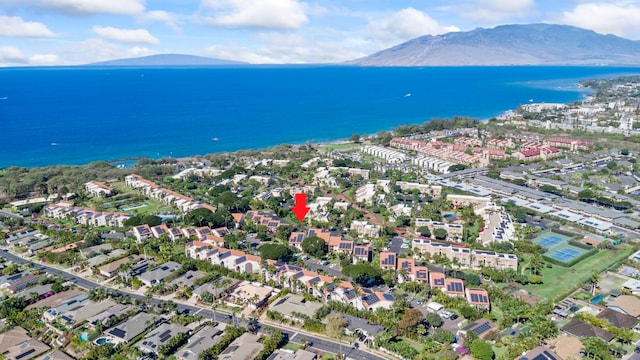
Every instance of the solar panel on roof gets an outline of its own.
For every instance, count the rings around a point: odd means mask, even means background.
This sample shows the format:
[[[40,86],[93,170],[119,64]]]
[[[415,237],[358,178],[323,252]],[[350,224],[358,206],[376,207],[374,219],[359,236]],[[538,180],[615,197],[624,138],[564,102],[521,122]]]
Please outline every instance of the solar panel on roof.
[[[434,282],[436,285],[444,285],[444,281],[445,283],[444,279],[440,278],[441,279],[435,279]]]
[[[165,330],[161,335],[160,333],[159,338],[160,342],[164,342],[170,338],[171,338],[171,330]]]
[[[556,357],[555,357],[547,351],[545,351],[547,350],[543,351],[543,354],[548,358],[546,359],[552,360],[556,360]]]
[[[388,294],[383,294],[384,299],[388,300],[389,301],[394,301],[395,299],[392,295]]]
[[[472,301],[474,302],[478,302],[479,301],[478,296],[477,294],[471,294],[470,296]]]
[[[19,360],[35,352],[36,351],[33,347],[25,352],[15,357],[16,360]]]
[[[485,323],[481,325],[472,330],[472,331],[478,335],[480,335],[489,330],[491,327],[489,323]]]
[[[367,296],[362,300],[365,302],[369,304],[370,304],[374,303],[378,301],[378,299],[377,295],[373,294]]]
[[[109,333],[112,335],[116,336],[116,337],[124,339],[126,334],[127,333],[123,330],[118,328],[113,328]]]

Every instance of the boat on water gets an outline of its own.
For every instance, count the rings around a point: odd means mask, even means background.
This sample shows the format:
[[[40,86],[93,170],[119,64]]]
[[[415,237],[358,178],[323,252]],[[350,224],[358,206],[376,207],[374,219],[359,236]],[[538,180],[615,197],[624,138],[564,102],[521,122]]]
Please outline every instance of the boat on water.
[[[410,93],[408,93],[403,96],[405,97],[409,97],[413,94]]]
[[[210,140],[214,141],[218,141],[220,139],[218,137],[214,137]]]
[[[2,97],[0,97],[0,100],[6,100],[9,98],[6,96]]]
[[[49,145],[53,146],[57,146],[57,143],[55,142],[51,142],[51,144]]]

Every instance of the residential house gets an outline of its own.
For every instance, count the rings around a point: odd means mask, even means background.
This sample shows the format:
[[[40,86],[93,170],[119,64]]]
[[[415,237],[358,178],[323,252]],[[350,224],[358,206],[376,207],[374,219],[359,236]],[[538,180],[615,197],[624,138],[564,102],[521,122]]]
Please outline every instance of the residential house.
[[[640,300],[638,297],[630,295],[622,295],[608,302],[607,307],[616,311],[618,311],[637,318],[640,317]]]
[[[213,298],[216,299],[227,295],[231,293],[233,289],[242,283],[243,281],[227,277],[222,276],[213,280],[198,287],[193,290],[193,294],[198,300],[202,299],[205,292],[212,294]]]
[[[132,228],[133,233],[136,238],[137,242],[140,243],[144,240],[152,237],[154,235],[153,234],[150,228],[147,224],[143,224],[143,225],[136,226]]]
[[[261,335],[245,333],[233,341],[218,357],[219,360],[250,360],[255,358],[258,353],[263,350],[263,345],[259,342]]]
[[[29,336],[26,330],[21,327],[15,327],[5,332],[0,334],[0,349],[2,357],[7,360],[28,360],[34,358],[50,349],[50,347],[44,343]]]
[[[464,285],[464,281],[460,279],[454,278],[445,278],[445,286],[442,290],[449,296],[464,296],[465,294]]]
[[[75,360],[75,358],[58,349],[56,349],[51,352],[41,356],[35,360]]]
[[[304,317],[313,318],[315,312],[323,306],[323,304],[318,302],[308,301],[302,296],[296,294],[290,293],[279,298],[270,305],[270,310],[275,311],[281,314],[286,318],[294,320],[305,321]]]
[[[12,294],[21,291],[25,289],[30,285],[40,280],[41,276],[33,274],[29,272],[22,272],[14,274],[0,277],[0,289],[5,289]]]
[[[273,289],[269,287],[248,282],[246,281],[237,286],[229,296],[232,301],[231,306],[239,305],[254,310],[266,304],[272,293]]]
[[[160,238],[164,235],[170,237],[171,234],[169,229],[166,224],[162,224],[155,226],[150,229],[154,238]]]
[[[347,322],[345,329],[345,333],[360,335],[365,337],[365,343],[374,342],[377,335],[384,331],[383,327],[379,325],[375,325],[371,324],[365,319],[345,314],[339,313]]]
[[[372,255],[369,246],[365,245],[354,245],[353,250],[353,263],[355,264],[359,262],[369,262],[371,261],[371,257]]]
[[[141,261],[142,258],[138,255],[131,255],[104,265],[98,268],[100,275],[109,278],[114,276],[121,270],[121,266],[125,266],[129,264],[135,264]]]
[[[566,333],[580,338],[589,337],[597,337],[602,339],[606,341],[607,343],[614,339],[615,336],[611,333],[603,329],[589,324],[581,321],[577,319],[572,319],[569,323],[562,327],[561,330]]]
[[[488,337],[491,333],[499,329],[498,324],[490,320],[486,319],[480,319],[470,324],[469,324],[457,332],[458,336],[464,337],[470,332],[475,333],[479,338],[484,339]]]
[[[198,279],[203,278],[208,275],[204,272],[190,270],[185,273],[174,279],[168,284],[172,285],[176,285],[182,289],[192,287]]]
[[[175,355],[178,360],[198,360],[200,354],[214,345],[219,342],[223,334],[223,328],[216,326],[214,327],[210,326],[206,326],[196,333],[189,339],[188,344],[178,351]]]
[[[126,321],[115,326],[107,330],[105,334],[109,335],[117,343],[127,343],[148,329],[156,325],[159,321],[156,315],[146,313],[142,312],[130,318]]]
[[[392,295],[387,293],[377,292],[367,288],[362,288],[361,290],[363,294],[361,298],[361,309],[369,310],[370,311],[374,311],[379,308],[382,308],[387,310],[391,309],[392,306],[395,301],[395,297]]]
[[[152,286],[156,285],[160,283],[173,272],[181,268],[183,266],[178,263],[170,261],[148,271],[147,271],[139,275],[138,277],[141,282],[147,286]]]
[[[84,183],[86,191],[95,197],[108,197],[114,194],[114,190],[110,187],[101,182],[95,181],[96,180]]]
[[[618,328],[635,329],[638,325],[638,318],[612,309],[608,308],[601,312],[595,317],[607,320],[610,324]]]
[[[138,347],[142,352],[155,355],[159,355],[159,350],[160,346],[166,345],[170,340],[180,333],[185,333],[189,334],[191,330],[184,326],[173,323],[164,323],[144,336],[144,338],[138,343]]]
[[[445,283],[446,277],[444,273],[438,272],[430,272],[429,277],[429,281],[431,289],[436,288],[445,289]]]
[[[317,354],[313,352],[301,349],[299,349],[294,352],[290,350],[281,349],[277,349],[267,360],[314,360],[317,358]]]
[[[558,360],[563,359],[552,350],[543,346],[539,346],[527,352],[517,359],[522,360],[534,359],[537,360]]]
[[[397,260],[397,254],[394,252],[381,252],[380,255],[380,267],[384,270],[396,270]]]
[[[480,288],[466,288],[465,292],[467,301],[470,305],[475,307],[479,309],[489,311],[490,309],[490,303],[489,296],[487,290]]]
[[[363,221],[353,220],[350,226],[350,229],[355,231],[358,235],[362,237],[366,237],[375,238],[380,236],[382,232],[382,227],[378,225],[369,224],[367,221]]]

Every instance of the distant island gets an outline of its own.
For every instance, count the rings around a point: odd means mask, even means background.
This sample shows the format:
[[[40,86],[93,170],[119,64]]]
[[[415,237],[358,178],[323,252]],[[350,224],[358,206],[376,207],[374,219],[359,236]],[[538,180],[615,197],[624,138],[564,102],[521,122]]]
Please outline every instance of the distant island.
[[[626,39],[612,35],[602,35],[593,31],[565,25],[543,24],[529,24],[525,25],[504,25],[490,29],[480,28],[466,32],[452,32],[435,36],[427,35],[413,39],[388,49],[383,50],[368,56],[347,62],[349,64],[364,66],[497,66],[520,65],[570,65],[589,66],[612,65],[640,66],[640,42]]]
[[[245,65],[248,63],[237,61],[181,54],[159,54],[142,57],[119,59],[88,64],[88,66],[209,66],[232,65]]]

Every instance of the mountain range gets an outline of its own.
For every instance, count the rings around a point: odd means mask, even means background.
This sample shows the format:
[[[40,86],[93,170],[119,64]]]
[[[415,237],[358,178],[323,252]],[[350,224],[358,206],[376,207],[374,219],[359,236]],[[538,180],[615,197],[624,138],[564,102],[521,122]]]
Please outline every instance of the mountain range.
[[[612,35],[602,35],[593,31],[566,25],[542,24],[525,24],[521,25],[504,25],[489,29],[481,28],[464,32],[452,32],[436,36],[426,35],[408,41],[365,57],[342,63],[347,65],[370,66],[497,66],[520,65],[611,65],[640,66],[640,41],[635,41]],[[223,66],[248,65],[244,62],[180,54],[161,54],[135,58],[121,59],[89,64],[93,66]]]
[[[236,61],[190,55],[178,54],[159,54],[157,55],[153,55],[134,58],[119,59],[95,63],[87,64],[90,66],[164,66],[213,66],[236,65],[246,65],[247,63]]]
[[[347,62],[349,64],[364,66],[453,66],[486,65],[498,66],[509,65],[640,65],[640,42],[626,39],[612,35],[602,35],[593,31],[565,25],[541,24],[528,24],[526,25],[504,25],[489,29],[481,28],[466,32],[452,32],[436,36],[426,35],[408,41],[365,57]]]

